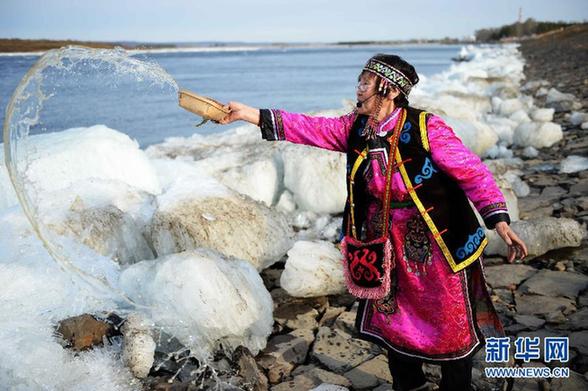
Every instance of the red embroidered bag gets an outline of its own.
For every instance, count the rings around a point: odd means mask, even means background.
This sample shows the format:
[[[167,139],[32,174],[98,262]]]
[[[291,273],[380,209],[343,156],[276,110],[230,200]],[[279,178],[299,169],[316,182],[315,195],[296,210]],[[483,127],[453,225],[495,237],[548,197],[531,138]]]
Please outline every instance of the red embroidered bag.
[[[349,216],[346,235],[341,243],[341,251],[343,255],[344,272],[347,288],[350,293],[358,298],[371,299],[381,299],[389,293],[391,272],[395,265],[394,253],[391,244],[388,231],[391,183],[391,179],[394,169],[394,160],[400,132],[403,126],[406,116],[406,109],[402,110],[390,140],[384,199],[382,237],[366,242],[356,239],[356,233],[352,185],[356,172],[366,155],[361,155],[355,163],[351,173],[351,178],[349,182],[349,191],[350,201]]]

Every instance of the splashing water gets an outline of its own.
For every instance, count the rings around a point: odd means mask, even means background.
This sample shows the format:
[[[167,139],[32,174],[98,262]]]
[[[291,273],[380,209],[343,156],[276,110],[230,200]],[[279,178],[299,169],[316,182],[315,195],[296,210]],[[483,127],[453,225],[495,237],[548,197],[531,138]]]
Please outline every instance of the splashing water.
[[[81,167],[64,166],[76,162],[66,159],[55,175],[48,170],[41,170],[37,163],[49,154],[45,150],[56,147],[50,134],[64,129],[48,129],[42,126],[43,110],[50,104],[52,99],[62,94],[79,93],[81,98],[79,104],[83,108],[84,92],[89,89],[102,100],[108,100],[108,94],[125,87],[132,93],[156,93],[168,97],[175,97],[178,90],[175,80],[157,64],[143,61],[130,57],[124,49],[108,50],[72,46],[49,51],[34,64],[18,85],[8,105],[4,126],[4,151],[5,163],[17,196],[23,209],[35,232],[51,255],[63,269],[72,273],[84,282],[108,295],[114,292],[125,301],[132,302],[116,286],[113,276],[117,264],[104,260],[99,268],[95,258],[100,258],[77,240],[59,235],[44,222],[47,215],[54,214],[56,205],[43,205],[49,196],[60,190],[71,190],[72,180],[65,177]],[[77,175],[78,179],[92,178],[91,169]],[[31,140],[29,136],[35,132],[40,140]],[[73,106],[71,110],[81,109]]]
[[[200,366],[194,375],[216,377],[216,371],[209,366],[213,353],[221,350],[228,356],[233,348],[243,343],[262,349],[273,324],[271,298],[268,292],[259,293],[257,287],[263,284],[254,267],[224,260],[220,255],[199,252],[201,258],[183,259],[181,254],[164,262],[141,262],[159,257],[145,234],[157,206],[157,198],[163,191],[156,168],[135,141],[122,132],[133,114],[145,112],[145,104],[155,103],[154,112],[165,103],[177,106],[178,86],[172,77],[156,63],[137,60],[122,49],[111,50],[69,47],[50,51],[40,58],[21,80],[8,105],[4,126],[4,157],[9,176],[23,210],[35,233],[58,265],[84,292],[82,300],[113,303],[117,313],[141,312],[156,333],[176,338],[183,346],[176,350],[163,348],[169,354],[162,362],[178,356],[195,358]],[[217,319],[215,302],[228,300],[235,304],[236,316]],[[62,125],[69,120],[52,121],[56,113],[83,113],[84,124],[73,123],[78,129]],[[203,265],[220,277],[215,280],[202,272]],[[194,308],[204,308],[205,315],[194,314]],[[62,107],[64,102],[76,101],[75,106]],[[166,284],[167,294],[160,294],[161,284]],[[120,118],[120,101],[124,106],[124,118]],[[184,280],[193,285],[183,290]],[[251,327],[261,332],[249,333]],[[258,319],[258,313],[263,313],[263,320]],[[195,323],[202,329],[194,330]],[[185,280],[177,277],[190,276]],[[136,99],[147,96],[151,99]]]

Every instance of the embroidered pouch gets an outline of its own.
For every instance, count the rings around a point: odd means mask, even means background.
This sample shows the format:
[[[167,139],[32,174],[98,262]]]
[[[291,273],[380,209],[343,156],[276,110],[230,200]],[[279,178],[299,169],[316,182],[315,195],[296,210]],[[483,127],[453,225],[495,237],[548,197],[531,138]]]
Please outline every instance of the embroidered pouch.
[[[384,297],[389,293],[391,272],[395,265],[390,240],[387,236],[382,237],[372,241],[364,242],[357,240],[351,236],[345,236],[341,244],[341,250],[344,257],[344,274],[348,290],[353,295],[360,298],[375,299],[379,299]]]

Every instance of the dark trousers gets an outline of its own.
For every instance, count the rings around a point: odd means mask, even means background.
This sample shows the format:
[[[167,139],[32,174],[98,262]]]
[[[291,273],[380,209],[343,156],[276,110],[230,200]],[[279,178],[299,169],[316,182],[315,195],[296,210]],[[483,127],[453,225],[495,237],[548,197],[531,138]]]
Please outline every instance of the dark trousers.
[[[388,355],[390,372],[393,378],[393,389],[396,391],[408,391],[422,386],[426,383],[426,379],[422,369],[423,362],[419,360],[415,361],[410,361],[403,359],[396,355],[389,353]],[[471,383],[473,359],[471,355],[469,358],[445,361],[440,364],[441,366],[442,377],[439,391],[471,391]]]

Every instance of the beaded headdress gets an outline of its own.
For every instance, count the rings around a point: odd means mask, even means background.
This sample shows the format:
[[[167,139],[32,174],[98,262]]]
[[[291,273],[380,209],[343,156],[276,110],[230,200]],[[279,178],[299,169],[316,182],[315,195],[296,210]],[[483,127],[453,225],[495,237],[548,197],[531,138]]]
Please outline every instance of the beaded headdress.
[[[390,65],[378,60],[374,58],[370,58],[362,70],[368,71],[375,74],[379,76],[390,83],[395,86],[407,97],[409,94],[413,84],[402,72]]]

